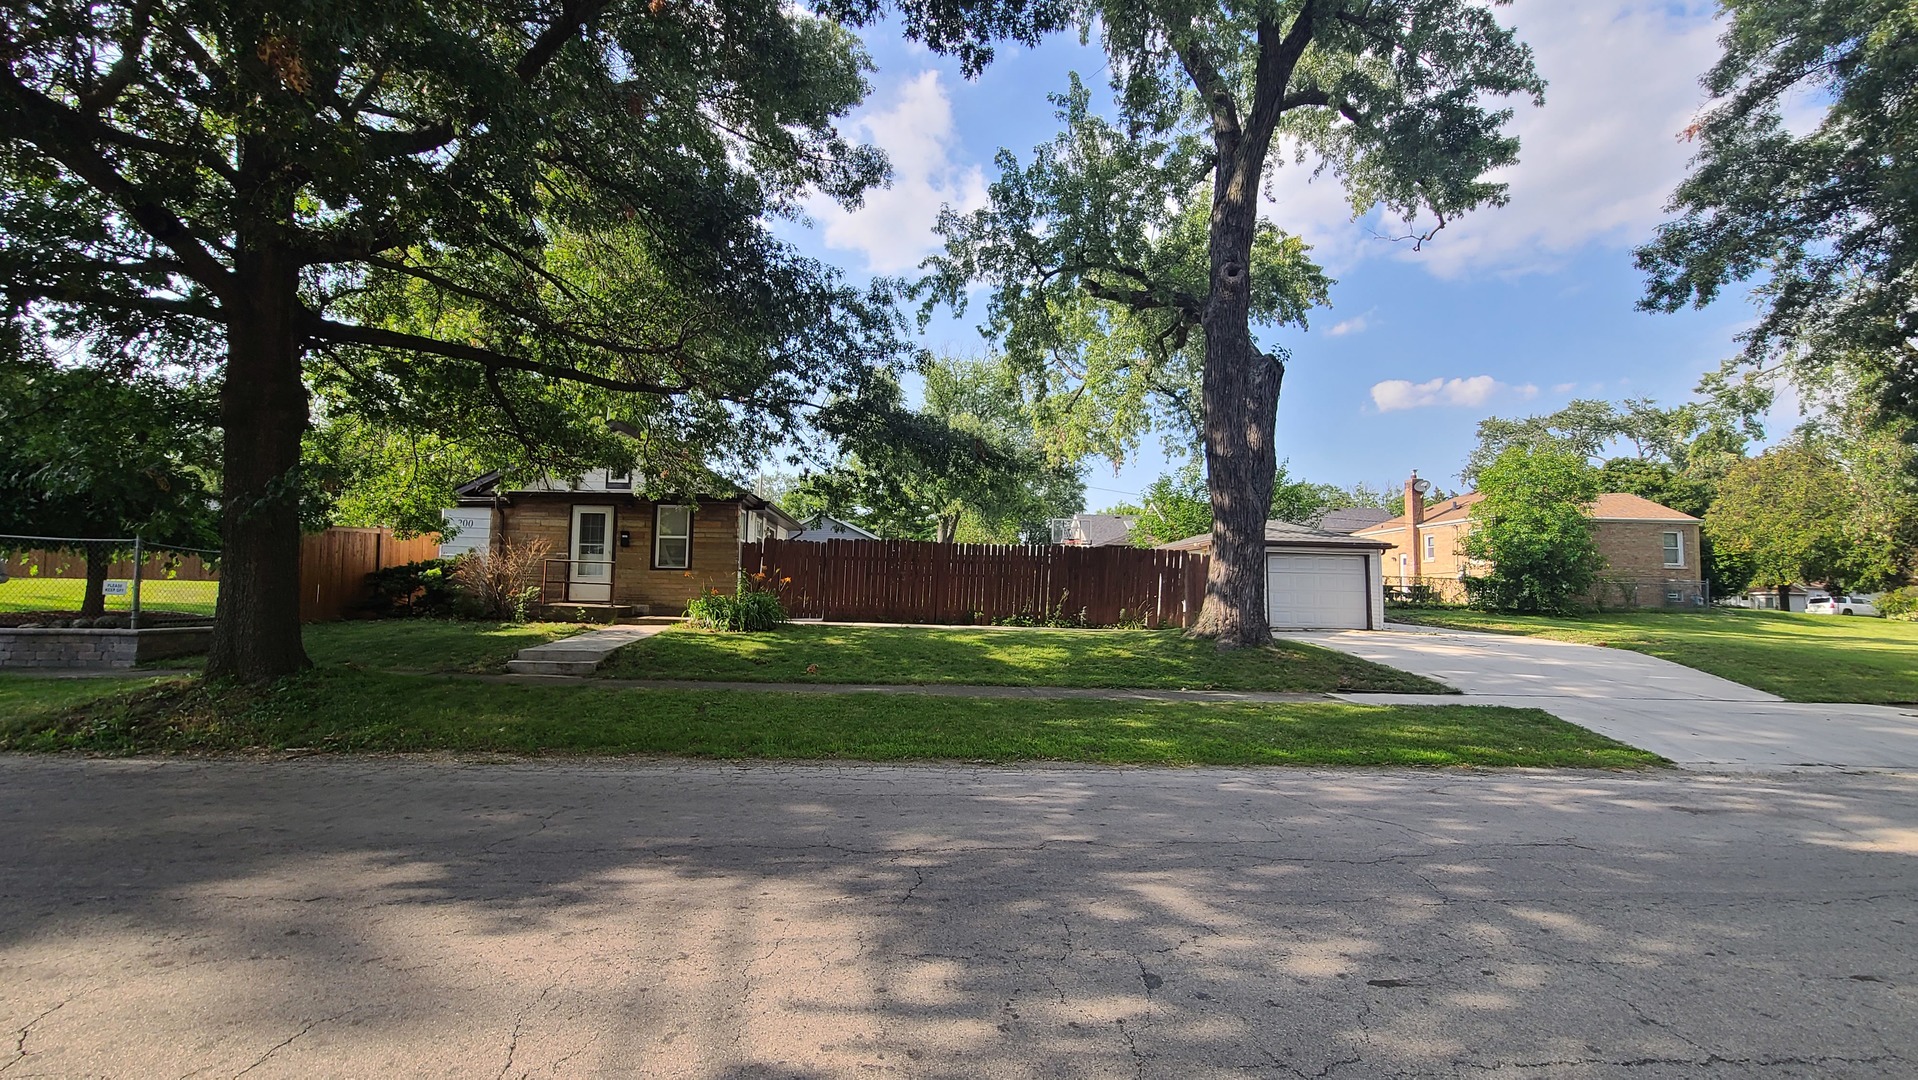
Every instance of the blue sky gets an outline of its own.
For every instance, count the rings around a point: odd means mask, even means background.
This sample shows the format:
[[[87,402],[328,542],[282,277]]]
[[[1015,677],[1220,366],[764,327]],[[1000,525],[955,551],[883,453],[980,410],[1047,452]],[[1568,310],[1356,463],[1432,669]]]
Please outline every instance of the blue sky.
[[[1356,222],[1330,175],[1314,182],[1290,164],[1275,171],[1265,213],[1283,229],[1303,236],[1339,283],[1308,329],[1263,334],[1293,352],[1279,417],[1278,446],[1295,476],[1317,481],[1395,486],[1411,468],[1449,487],[1484,416],[1551,411],[1574,397],[1686,399],[1701,376],[1737,350],[1732,338],[1753,312],[1735,297],[1704,311],[1664,317],[1634,310],[1641,284],[1630,250],[1650,237],[1691,150],[1677,137],[1705,101],[1696,79],[1717,56],[1714,4],[1639,0],[1520,0],[1500,13],[1533,46],[1549,86],[1544,109],[1520,103],[1514,126],[1523,143],[1522,162],[1508,171],[1512,202],[1453,223],[1420,253],[1377,237],[1393,229],[1374,215]],[[894,165],[894,183],[851,214],[823,200],[813,204],[811,227],[791,233],[803,248],[856,274],[907,274],[935,247],[930,227],[941,205],[981,206],[1001,146],[1024,157],[1057,129],[1046,95],[1064,89],[1071,69],[1103,88],[1104,55],[1065,36],[1034,50],[1007,48],[979,80],[967,83],[952,64],[879,27],[866,37],[876,64],[872,95],[851,123],[852,133],[887,150]],[[1156,439],[1121,467],[1091,463],[1088,501],[1095,508],[1123,500],[1168,467]],[[935,322],[923,344],[967,355],[988,347],[968,319]]]

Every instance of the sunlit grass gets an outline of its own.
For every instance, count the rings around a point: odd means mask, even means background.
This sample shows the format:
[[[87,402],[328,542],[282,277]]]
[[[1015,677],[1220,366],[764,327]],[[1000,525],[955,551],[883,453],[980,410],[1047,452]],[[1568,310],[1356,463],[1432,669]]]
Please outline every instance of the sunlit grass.
[[[121,753],[217,752],[301,748],[341,751],[487,751],[526,754],[641,754],[730,759],[1019,762],[1062,761],[1139,765],[1319,765],[1640,767],[1661,759],[1534,710],[1460,706],[1373,706],[1330,701],[1275,705],[1148,701],[978,699],[861,694],[828,695],[726,690],[668,690],[499,683],[327,667],[258,691],[202,685],[188,679],[136,691],[98,681],[76,692],[70,681],[19,678],[0,685],[0,749]]]
[[[78,579],[17,576],[0,583],[0,612],[51,612],[78,613],[84,600],[85,582]],[[188,581],[153,577],[142,583],[142,610],[206,616],[213,616],[219,585],[218,581]],[[105,610],[116,613],[131,611],[131,595],[110,595],[103,598]]]
[[[1563,618],[1427,611],[1394,616],[1404,621],[1465,629],[1544,636],[1559,640],[1624,648],[1673,661],[1798,702],[1918,703],[1918,623],[1883,619],[1755,611],[1714,610],[1688,613],[1622,613]]]
[[[614,678],[849,684],[946,684],[1137,688],[1186,688],[1297,692],[1349,691],[1444,692],[1444,687],[1421,677],[1299,642],[1276,642],[1269,647],[1220,651],[1209,641],[1189,639],[1177,631],[1100,631],[982,628],[867,627],[799,624],[766,634],[728,634],[675,628],[618,651],[599,671]]]

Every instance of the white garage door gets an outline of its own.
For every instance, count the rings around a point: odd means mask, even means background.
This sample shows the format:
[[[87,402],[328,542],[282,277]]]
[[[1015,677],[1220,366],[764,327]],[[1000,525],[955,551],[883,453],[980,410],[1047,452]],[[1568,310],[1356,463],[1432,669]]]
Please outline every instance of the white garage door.
[[[1275,553],[1268,555],[1268,616],[1274,629],[1366,629],[1368,616],[1366,560],[1363,555],[1335,554]]]

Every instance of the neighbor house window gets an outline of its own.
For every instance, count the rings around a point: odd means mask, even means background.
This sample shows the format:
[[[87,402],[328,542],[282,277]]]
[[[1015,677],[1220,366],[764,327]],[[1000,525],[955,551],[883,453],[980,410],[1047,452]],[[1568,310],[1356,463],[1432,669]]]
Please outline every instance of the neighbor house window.
[[[1662,535],[1662,539],[1664,558],[1664,566],[1671,568],[1683,567],[1685,563],[1682,533],[1678,531],[1665,531]]]
[[[1425,550],[1424,551],[1424,559],[1430,561],[1436,558],[1436,536],[1428,534],[1424,539]]]
[[[684,569],[689,567],[693,516],[693,508],[689,506],[658,505],[656,509],[654,550],[654,569]]]

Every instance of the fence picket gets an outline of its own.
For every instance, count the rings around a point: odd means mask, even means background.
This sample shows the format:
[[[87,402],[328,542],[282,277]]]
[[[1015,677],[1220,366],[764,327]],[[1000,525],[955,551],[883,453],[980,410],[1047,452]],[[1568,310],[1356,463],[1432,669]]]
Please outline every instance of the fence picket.
[[[1202,599],[1208,558],[1200,553],[1115,547],[1085,548],[1063,546],[959,545],[883,540],[795,541],[770,538],[741,546],[740,565],[747,572],[777,575],[788,612],[795,617],[850,621],[963,624],[1022,616],[1041,618],[1056,607],[1073,616],[1082,611],[1094,626],[1137,620],[1154,627],[1190,626]]]

